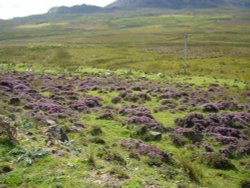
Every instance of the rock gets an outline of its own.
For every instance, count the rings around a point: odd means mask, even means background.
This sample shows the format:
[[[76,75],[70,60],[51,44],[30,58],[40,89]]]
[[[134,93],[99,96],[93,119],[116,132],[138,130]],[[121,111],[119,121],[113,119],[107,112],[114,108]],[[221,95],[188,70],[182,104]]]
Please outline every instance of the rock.
[[[25,133],[27,136],[32,136],[34,134],[32,132],[28,131]]]
[[[59,140],[63,142],[69,141],[69,140],[66,134],[62,128],[57,126],[54,126],[50,128],[46,131],[46,134],[49,138],[50,139],[54,140],[53,139]]]
[[[180,182],[178,182],[176,187],[179,188],[185,188],[188,187],[184,184],[186,183]]]
[[[76,125],[68,126],[64,126],[63,128],[66,133],[79,132],[84,128],[81,126],[85,126],[82,124],[74,124]],[[79,126],[76,126],[77,125]]]
[[[85,128],[85,125],[84,124],[80,122],[77,122],[73,125],[80,128]]]
[[[150,129],[151,128],[146,125],[141,125],[143,126],[139,126],[134,133],[131,134],[132,137],[137,137],[145,141],[151,141],[160,140],[162,135],[160,132],[155,131],[151,131]]]
[[[160,140],[162,136],[163,135],[159,132],[151,131],[149,131],[149,136],[150,140],[155,140],[153,141],[157,140]]]
[[[0,183],[0,188],[6,188],[9,187],[5,184]]]
[[[51,151],[52,154],[62,157],[66,155],[67,155],[67,151],[63,150],[53,149]]]
[[[0,116],[0,135],[2,135],[8,137],[9,140],[16,140],[17,133],[16,122],[11,120],[11,119],[5,116],[1,115]]]
[[[46,120],[47,123],[49,123],[47,124],[51,126],[56,125],[56,122],[52,120]]]

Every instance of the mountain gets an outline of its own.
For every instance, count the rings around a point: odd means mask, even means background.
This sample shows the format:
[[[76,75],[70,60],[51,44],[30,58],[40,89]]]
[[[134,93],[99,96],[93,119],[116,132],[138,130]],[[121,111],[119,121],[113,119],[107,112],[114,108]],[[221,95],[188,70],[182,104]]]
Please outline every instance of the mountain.
[[[238,1],[232,0],[118,0],[105,7],[114,9],[116,8],[123,9],[144,8],[165,8],[174,9],[193,8],[208,8],[227,7],[250,8],[250,0],[236,0]]]
[[[103,8],[101,7],[90,5],[82,4],[84,5],[78,5],[71,7],[62,6],[60,7],[55,7],[51,8],[48,12],[48,14],[76,14],[93,13],[106,11],[112,9],[127,9],[150,8],[165,8],[172,9],[195,8],[214,8],[225,7],[246,8],[250,8],[250,0],[236,0],[238,1],[232,0],[116,0],[116,1],[110,4]]]
[[[250,8],[250,0],[226,0],[224,1],[232,5],[233,6],[241,8]]]
[[[55,7],[51,8],[48,12],[48,14],[75,14],[92,13],[99,12],[103,10],[101,7],[89,5],[84,4],[82,5],[78,5],[71,7],[62,6],[60,7]]]

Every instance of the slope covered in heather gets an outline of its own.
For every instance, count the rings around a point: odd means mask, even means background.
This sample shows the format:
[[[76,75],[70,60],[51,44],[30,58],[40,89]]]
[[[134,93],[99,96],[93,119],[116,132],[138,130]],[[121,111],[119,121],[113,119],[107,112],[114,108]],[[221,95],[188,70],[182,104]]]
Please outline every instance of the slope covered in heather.
[[[245,88],[246,84],[239,82],[228,84],[221,80],[212,79],[198,82],[191,77],[172,78],[166,75],[147,74],[140,72],[119,70],[114,72],[98,69],[87,69],[83,67],[76,72],[60,73],[52,69],[40,73],[38,68],[34,72],[12,71],[5,71],[0,73],[0,91],[1,97],[0,106],[0,183],[1,187],[91,187],[136,187],[140,188],[151,187],[229,187],[229,188],[249,186],[249,161],[250,147],[249,134],[250,112],[249,99],[250,93]]]

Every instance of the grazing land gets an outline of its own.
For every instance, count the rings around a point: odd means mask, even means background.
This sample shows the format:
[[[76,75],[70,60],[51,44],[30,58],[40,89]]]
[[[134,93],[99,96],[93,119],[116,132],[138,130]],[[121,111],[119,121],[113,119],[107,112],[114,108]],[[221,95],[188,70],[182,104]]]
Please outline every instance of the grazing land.
[[[120,11],[80,15],[55,16],[45,15],[14,19],[0,22],[0,187],[113,187],[144,188],[178,187],[213,187],[244,188],[250,186],[250,72],[250,14],[248,10],[228,9],[182,10],[148,9],[133,11]],[[183,53],[183,33],[189,33],[188,46],[188,62],[187,73],[184,72]]]

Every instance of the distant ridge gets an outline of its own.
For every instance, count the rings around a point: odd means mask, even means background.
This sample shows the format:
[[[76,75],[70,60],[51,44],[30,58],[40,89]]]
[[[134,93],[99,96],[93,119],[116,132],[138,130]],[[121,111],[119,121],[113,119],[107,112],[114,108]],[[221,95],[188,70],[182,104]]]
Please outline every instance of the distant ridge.
[[[112,9],[116,8],[123,9],[144,8],[163,8],[173,9],[194,8],[212,8],[225,7],[246,8],[250,8],[250,0],[118,0],[105,7],[108,8],[112,8]]]
[[[60,7],[55,7],[51,8],[48,12],[48,14],[54,14],[52,13],[61,14],[77,14],[92,13],[99,12],[103,10],[103,8],[96,6],[88,5],[84,4],[82,5],[78,5],[71,7],[62,6]]]
[[[250,0],[116,0],[116,1],[110,4],[103,8],[101,7],[90,5],[83,4],[70,7],[63,6],[59,7],[55,7],[51,8],[48,12],[48,14],[78,14],[93,13],[111,10],[114,10],[119,9],[119,10],[147,8],[158,8],[177,9],[194,8],[201,9],[230,7],[231,8],[250,8]]]

